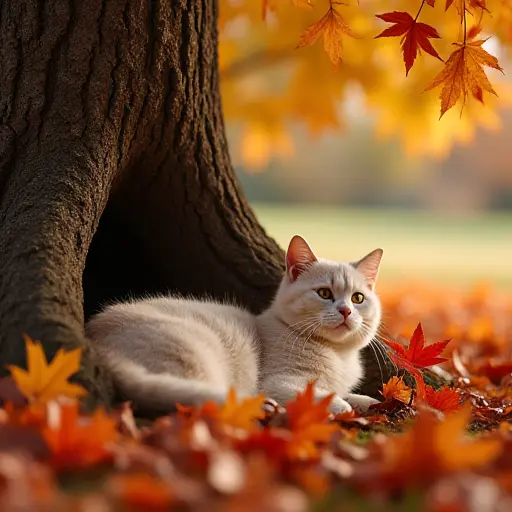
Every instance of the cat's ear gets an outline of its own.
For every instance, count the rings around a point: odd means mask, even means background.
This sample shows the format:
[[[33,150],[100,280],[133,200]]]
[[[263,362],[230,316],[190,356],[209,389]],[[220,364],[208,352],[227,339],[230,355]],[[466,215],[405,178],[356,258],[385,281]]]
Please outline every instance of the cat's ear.
[[[365,277],[369,286],[373,291],[375,285],[378,275],[380,263],[383,255],[383,250],[379,248],[373,251],[356,263],[354,265],[357,270]]]
[[[295,281],[302,271],[303,272],[308,265],[317,261],[317,259],[313,252],[305,240],[300,235],[295,235],[291,240],[286,255],[286,263],[287,273],[291,281]]]

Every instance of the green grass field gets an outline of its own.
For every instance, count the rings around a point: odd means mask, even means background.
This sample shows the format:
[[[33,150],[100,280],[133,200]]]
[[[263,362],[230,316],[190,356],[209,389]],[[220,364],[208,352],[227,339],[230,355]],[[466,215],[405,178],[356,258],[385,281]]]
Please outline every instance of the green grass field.
[[[467,285],[472,285],[478,281],[487,281],[504,288],[512,286],[512,214],[481,214],[465,217],[414,211],[346,209],[333,207],[254,204],[254,208],[259,219],[269,234],[275,238],[281,246],[285,247],[292,235],[297,233],[303,235],[318,254],[327,258],[353,260],[378,247],[383,247],[385,254],[381,275],[382,280],[426,279],[430,281]]]

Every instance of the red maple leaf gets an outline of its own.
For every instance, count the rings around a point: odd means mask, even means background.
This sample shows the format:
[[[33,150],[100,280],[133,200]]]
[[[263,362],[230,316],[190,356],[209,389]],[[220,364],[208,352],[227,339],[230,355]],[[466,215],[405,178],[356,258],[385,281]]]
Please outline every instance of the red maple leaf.
[[[462,405],[461,400],[461,396],[455,389],[445,386],[436,391],[433,387],[427,385],[426,390],[425,402],[431,407],[443,412],[451,412],[459,409]]]
[[[440,38],[440,36],[435,28],[424,23],[420,23],[407,12],[401,12],[395,11],[376,16],[384,21],[395,24],[379,34],[376,38],[385,37],[394,37],[403,36],[401,42],[402,50],[407,74],[413,65],[418,53],[418,49],[422,49],[428,54],[443,61],[428,39],[430,38]]]
[[[426,391],[423,378],[417,368],[425,368],[445,361],[448,359],[439,356],[451,340],[447,340],[435,343],[425,348],[425,339],[421,323],[419,323],[412,336],[408,347],[406,348],[400,344],[392,341],[384,340],[386,344],[392,350],[388,355],[397,366],[406,370],[415,378],[417,387],[417,394],[420,399],[425,399]]]
[[[414,332],[407,348],[398,343],[386,341],[386,344],[398,355],[405,359],[416,368],[424,368],[438,364],[448,360],[443,357],[437,357],[440,355],[451,340],[452,339],[434,343],[425,348],[425,339],[421,323],[419,323]]]

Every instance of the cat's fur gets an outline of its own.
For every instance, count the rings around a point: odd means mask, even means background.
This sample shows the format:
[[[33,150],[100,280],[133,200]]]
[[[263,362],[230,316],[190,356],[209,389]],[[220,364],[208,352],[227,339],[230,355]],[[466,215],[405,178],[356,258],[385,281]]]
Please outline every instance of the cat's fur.
[[[383,250],[377,249],[355,264],[317,259],[303,238],[295,236],[290,243],[286,259],[287,269],[273,302],[261,315],[255,316],[241,308],[212,301],[167,297],[152,298],[110,306],[87,323],[86,331],[113,377],[116,385],[122,395],[144,409],[165,411],[174,409],[176,403],[195,404],[208,400],[223,402],[229,387],[234,386],[240,395],[253,395],[261,390],[282,404],[291,399],[311,381],[316,380],[315,392],[318,398],[335,392],[331,408],[335,412],[350,410],[352,405],[363,410],[376,401],[368,397],[351,393],[364,375],[358,352],[375,337],[380,321],[380,304],[374,289]],[[328,288],[333,294],[332,299],[321,298],[317,292],[318,288]],[[364,293],[364,302],[359,305],[351,302],[354,292]]]

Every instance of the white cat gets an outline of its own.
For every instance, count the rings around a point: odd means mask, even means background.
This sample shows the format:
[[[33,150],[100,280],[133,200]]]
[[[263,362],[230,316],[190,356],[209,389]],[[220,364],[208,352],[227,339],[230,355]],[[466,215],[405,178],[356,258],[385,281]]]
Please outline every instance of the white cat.
[[[94,341],[94,346],[113,376],[116,387],[122,395],[143,410],[167,412],[175,408],[175,403],[196,404],[209,400],[224,402],[229,386],[234,386],[240,395],[253,395],[261,391],[282,404],[291,399],[311,381],[316,380],[315,392],[318,398],[335,392],[331,412],[349,411],[353,407],[364,410],[377,401],[369,397],[352,393],[364,376],[359,353],[376,335],[381,317],[380,303],[374,289],[383,250],[377,249],[355,264],[317,259],[304,239],[295,235],[290,243],[286,257],[286,271],[272,304],[262,314],[255,316],[240,307],[222,304],[209,300],[196,300],[177,297],[160,297],[113,305],[91,319],[86,326],[86,333]]]

